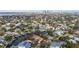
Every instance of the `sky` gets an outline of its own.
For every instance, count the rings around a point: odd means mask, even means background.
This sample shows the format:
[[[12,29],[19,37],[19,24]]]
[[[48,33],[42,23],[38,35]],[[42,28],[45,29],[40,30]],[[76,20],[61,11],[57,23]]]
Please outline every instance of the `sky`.
[[[0,0],[0,10],[79,10],[79,0]]]

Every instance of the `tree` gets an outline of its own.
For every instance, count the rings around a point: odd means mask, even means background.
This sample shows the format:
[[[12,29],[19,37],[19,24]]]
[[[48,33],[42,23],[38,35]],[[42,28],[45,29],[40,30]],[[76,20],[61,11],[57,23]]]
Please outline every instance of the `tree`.
[[[7,42],[8,40],[8,42],[12,40],[12,36],[11,35],[7,35],[4,37]]]

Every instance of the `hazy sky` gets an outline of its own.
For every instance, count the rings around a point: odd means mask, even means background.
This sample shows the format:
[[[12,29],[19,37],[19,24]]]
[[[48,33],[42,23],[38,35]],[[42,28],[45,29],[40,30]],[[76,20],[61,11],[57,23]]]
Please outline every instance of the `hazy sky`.
[[[0,0],[0,10],[47,10],[45,9],[49,10],[47,9],[53,10],[51,9],[56,10],[79,10],[79,0]]]

